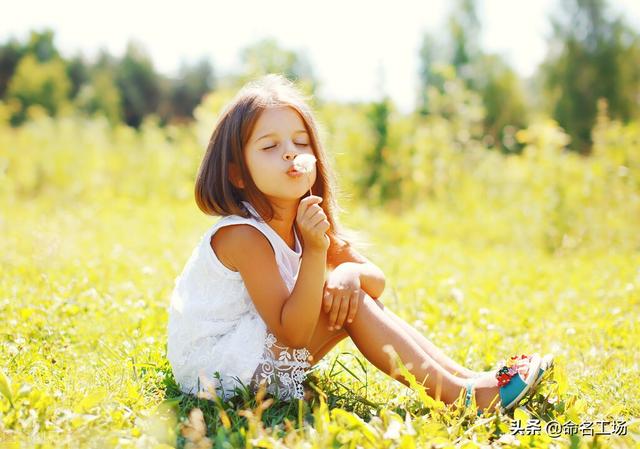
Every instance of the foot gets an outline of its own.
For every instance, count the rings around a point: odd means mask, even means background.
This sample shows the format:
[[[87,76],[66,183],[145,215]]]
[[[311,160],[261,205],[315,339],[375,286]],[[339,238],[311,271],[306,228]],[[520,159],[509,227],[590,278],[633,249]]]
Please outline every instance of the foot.
[[[476,404],[479,409],[483,410],[487,409],[493,401],[492,407],[499,403],[499,392],[500,388],[494,372],[490,375],[482,375],[476,378],[474,390],[475,394]]]
[[[489,378],[494,378],[497,367],[496,369],[491,370],[487,371],[479,371],[467,370],[463,373],[458,374],[454,373],[457,376],[464,379],[471,379],[488,377]],[[546,354],[541,360],[541,364],[539,373],[536,381],[533,387],[537,386],[545,372],[549,369],[553,367],[553,356],[550,354]]]
[[[476,404],[480,412],[490,407],[506,411],[516,406],[527,394],[531,393],[540,380],[546,369],[552,366],[552,356],[546,356],[543,362],[538,355],[528,356],[514,356],[499,370],[493,373],[492,377],[482,375],[476,378],[469,379],[466,386],[465,405],[470,405],[472,393],[475,392]]]

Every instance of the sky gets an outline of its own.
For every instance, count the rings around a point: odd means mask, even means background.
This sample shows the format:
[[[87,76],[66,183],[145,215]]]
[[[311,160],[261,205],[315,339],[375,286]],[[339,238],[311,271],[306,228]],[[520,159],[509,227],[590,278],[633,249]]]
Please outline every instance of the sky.
[[[418,85],[419,49],[424,33],[442,35],[452,2],[444,0],[396,0],[392,2],[353,0],[326,0],[314,3],[288,0],[263,1],[259,0],[154,2],[147,0],[112,0],[108,2],[85,2],[68,0],[46,1],[22,0],[3,7],[0,43],[11,37],[25,40],[29,31],[49,27],[55,31],[55,43],[66,57],[80,52],[91,58],[102,48],[117,56],[123,55],[128,41],[134,40],[142,45],[151,57],[157,70],[167,75],[175,75],[182,61],[192,63],[204,57],[210,60],[216,73],[222,75],[239,71],[239,50],[265,37],[274,37],[283,48],[299,51],[307,57],[320,83],[319,95],[329,100],[352,101],[378,100],[386,93],[392,98],[400,111],[407,112],[414,108]],[[479,14],[482,26],[481,47],[486,51],[503,55],[514,69],[523,77],[532,75],[545,55],[550,28],[548,18],[557,7],[557,0],[478,0]],[[636,29],[640,30],[640,0],[610,0],[612,10],[623,14]]]

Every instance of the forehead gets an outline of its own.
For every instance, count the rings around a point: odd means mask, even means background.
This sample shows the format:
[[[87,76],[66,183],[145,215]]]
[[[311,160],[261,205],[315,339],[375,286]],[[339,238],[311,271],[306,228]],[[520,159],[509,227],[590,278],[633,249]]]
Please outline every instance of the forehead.
[[[252,134],[252,140],[265,134],[273,132],[282,133],[289,133],[297,129],[305,130],[304,122],[297,112],[292,108],[284,106],[282,107],[271,107],[264,110],[260,115],[254,127]]]

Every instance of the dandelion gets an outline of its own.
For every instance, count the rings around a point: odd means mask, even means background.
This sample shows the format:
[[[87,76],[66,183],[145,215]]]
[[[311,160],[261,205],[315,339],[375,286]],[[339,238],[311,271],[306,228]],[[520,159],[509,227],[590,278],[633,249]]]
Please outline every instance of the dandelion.
[[[316,159],[313,155],[309,154],[301,154],[296,157],[293,162],[294,169],[299,172],[304,174],[308,174],[312,172],[315,164],[316,163]],[[309,184],[309,191],[312,196],[313,194],[311,188],[311,184]]]

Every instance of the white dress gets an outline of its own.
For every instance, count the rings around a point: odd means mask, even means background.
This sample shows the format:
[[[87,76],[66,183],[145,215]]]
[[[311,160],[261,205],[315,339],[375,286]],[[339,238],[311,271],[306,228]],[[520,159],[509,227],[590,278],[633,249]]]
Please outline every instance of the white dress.
[[[304,390],[302,385],[310,365],[310,352],[305,348],[291,348],[279,343],[256,309],[239,272],[232,271],[220,262],[210,244],[211,237],[220,227],[237,224],[247,224],[255,227],[267,237],[274,251],[279,271],[289,291],[293,289],[299,272],[302,249],[296,230],[294,252],[275,231],[265,223],[250,203],[243,201],[244,205],[253,217],[247,218],[235,215],[222,217],[204,234],[188,260],[182,272],[176,279],[168,310],[168,327],[167,356],[178,384],[183,392],[193,394],[207,389],[206,383],[212,384],[218,395],[226,399],[232,395],[235,386],[241,386],[238,381],[256,391],[260,381],[267,383],[267,391],[284,400],[303,398]],[[200,374],[205,375],[207,383],[202,381]],[[214,375],[215,371],[219,373],[220,380]]]

